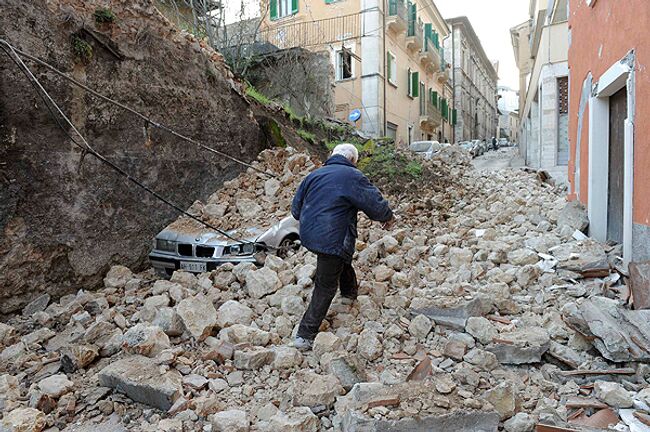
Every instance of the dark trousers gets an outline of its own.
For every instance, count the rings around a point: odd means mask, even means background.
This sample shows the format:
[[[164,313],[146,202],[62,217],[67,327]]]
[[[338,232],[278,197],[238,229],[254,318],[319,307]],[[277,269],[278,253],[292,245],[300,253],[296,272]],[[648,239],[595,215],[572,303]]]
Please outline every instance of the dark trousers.
[[[358,289],[356,275],[351,263],[337,256],[322,254],[318,254],[315,281],[315,285],[310,303],[301,321],[297,334],[297,336],[307,339],[312,340],[316,337],[320,326],[326,315],[338,288],[340,288],[342,296],[350,298],[356,298]]]

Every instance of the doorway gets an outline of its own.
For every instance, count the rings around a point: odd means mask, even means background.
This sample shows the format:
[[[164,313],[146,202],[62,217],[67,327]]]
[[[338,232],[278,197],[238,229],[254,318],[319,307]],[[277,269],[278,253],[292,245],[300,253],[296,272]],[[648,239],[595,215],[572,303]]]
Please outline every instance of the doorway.
[[[623,240],[624,194],[624,164],[625,148],[624,144],[625,140],[625,121],[627,117],[627,86],[623,88],[610,97],[609,122],[608,183],[607,224],[607,240],[622,244]]]

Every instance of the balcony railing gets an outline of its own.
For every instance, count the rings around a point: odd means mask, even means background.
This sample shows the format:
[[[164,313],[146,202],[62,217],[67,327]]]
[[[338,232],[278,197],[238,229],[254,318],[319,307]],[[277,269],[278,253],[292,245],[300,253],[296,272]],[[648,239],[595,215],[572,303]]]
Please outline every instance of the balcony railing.
[[[420,60],[425,67],[431,72],[433,73],[437,72],[440,68],[441,62],[441,58],[440,53],[438,48],[436,48],[432,40],[425,37],[424,42],[424,48],[420,52]]]
[[[261,29],[257,37],[257,41],[270,43],[281,49],[299,47],[310,47],[331,44],[359,38],[361,34],[360,29],[360,14],[352,14],[348,15],[318,20],[294,23],[276,27]]]
[[[424,103],[424,111],[421,110],[420,119],[420,123],[421,127],[425,128],[430,130],[439,127],[442,123],[442,117],[440,111],[430,102]]]
[[[403,0],[389,0],[388,7],[388,15],[386,18],[386,23],[388,28],[396,32],[396,33],[400,33],[406,30],[408,26],[407,21],[407,8]]]
[[[416,20],[410,19],[408,25],[408,30],[407,34],[406,41],[407,48],[416,51],[423,49],[423,26],[422,21],[418,19]]]

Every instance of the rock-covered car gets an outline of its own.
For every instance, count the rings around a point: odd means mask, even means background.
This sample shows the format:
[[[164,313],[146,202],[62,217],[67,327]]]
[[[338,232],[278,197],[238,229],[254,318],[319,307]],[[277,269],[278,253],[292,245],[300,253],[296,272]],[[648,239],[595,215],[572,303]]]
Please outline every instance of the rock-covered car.
[[[221,264],[248,262],[261,265],[260,254],[268,252],[283,255],[299,246],[299,222],[290,215],[264,232],[257,228],[250,228],[227,231],[228,235],[240,241],[234,241],[208,228],[197,228],[197,223],[186,219],[184,223],[179,220],[171,224],[155,236],[152,249],[149,255],[149,260],[153,268],[163,276],[169,277],[177,270],[182,270],[194,273],[201,273],[213,270]]]
[[[428,160],[432,158],[436,154],[440,152],[444,148],[451,145],[447,143],[440,143],[437,141],[416,141],[411,143],[409,147],[411,151]]]

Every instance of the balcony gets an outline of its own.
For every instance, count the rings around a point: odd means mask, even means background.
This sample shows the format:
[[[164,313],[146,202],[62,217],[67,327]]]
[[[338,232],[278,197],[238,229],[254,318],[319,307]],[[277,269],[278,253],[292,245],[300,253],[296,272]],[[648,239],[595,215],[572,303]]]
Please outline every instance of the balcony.
[[[421,20],[409,20],[408,25],[408,29],[406,37],[406,43],[407,49],[417,52],[423,49],[424,45],[423,28]]]
[[[431,131],[438,127],[442,124],[442,117],[440,112],[431,102],[427,102],[421,105],[420,122],[420,126],[422,129]]]
[[[424,43],[424,48],[420,52],[420,61],[425,68],[431,73],[436,73],[440,68],[441,62],[441,58],[440,54],[438,50],[430,39],[425,38]]]
[[[449,81],[450,77],[449,68],[445,67],[442,69],[437,73],[436,79],[438,83],[443,84],[447,83]]]
[[[389,29],[399,34],[407,30],[408,26],[407,19],[407,9],[405,4],[403,0],[389,0],[388,9],[388,14],[386,18],[386,23]]]

